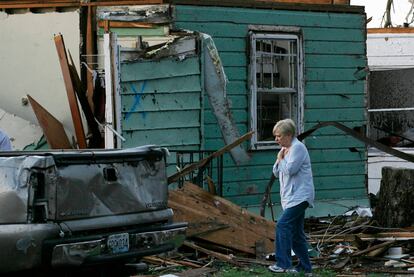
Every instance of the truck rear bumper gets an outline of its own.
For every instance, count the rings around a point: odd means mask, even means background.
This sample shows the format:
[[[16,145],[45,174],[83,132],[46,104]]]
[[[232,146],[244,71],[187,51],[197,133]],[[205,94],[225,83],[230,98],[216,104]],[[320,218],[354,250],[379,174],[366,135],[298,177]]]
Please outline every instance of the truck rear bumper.
[[[161,253],[172,250],[181,245],[185,238],[185,232],[187,228],[187,224],[168,224],[154,230],[148,230],[144,232],[140,232],[136,230],[129,230],[121,233],[84,238],[71,238],[69,242],[64,240],[45,241],[46,248],[52,249],[50,261],[51,267],[76,266],[112,262],[118,262],[132,258],[137,258],[149,255]]]

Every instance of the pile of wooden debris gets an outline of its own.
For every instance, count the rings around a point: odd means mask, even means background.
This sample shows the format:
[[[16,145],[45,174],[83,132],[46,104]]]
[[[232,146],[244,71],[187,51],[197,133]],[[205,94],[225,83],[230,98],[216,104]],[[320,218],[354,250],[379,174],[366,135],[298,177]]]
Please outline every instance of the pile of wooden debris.
[[[414,257],[409,255],[414,252],[414,229],[410,227],[404,228],[387,228],[377,226],[376,221],[368,217],[363,217],[356,215],[351,216],[341,216],[324,220],[320,219],[308,220],[307,225],[311,244],[316,251],[317,257],[312,258],[314,264],[321,268],[328,268],[339,272],[356,273],[366,273],[409,274],[414,274]]]
[[[187,239],[179,252],[167,257],[146,257],[145,261],[155,266],[162,274],[178,267],[190,268],[177,276],[203,276],[216,270],[217,262],[239,267],[260,266],[267,266],[275,262],[264,259],[266,254],[274,251],[274,243],[275,223],[252,213],[222,198],[212,194],[193,184],[187,183],[181,188],[170,192],[169,206],[174,210],[176,221],[187,221],[189,225]],[[355,214],[324,218],[311,218],[306,220],[306,231],[309,235],[311,259],[315,268],[324,268],[344,274],[363,274],[371,272],[394,274],[414,274],[414,257],[410,256],[414,249],[414,228],[388,228],[378,227],[375,220],[362,214]]]

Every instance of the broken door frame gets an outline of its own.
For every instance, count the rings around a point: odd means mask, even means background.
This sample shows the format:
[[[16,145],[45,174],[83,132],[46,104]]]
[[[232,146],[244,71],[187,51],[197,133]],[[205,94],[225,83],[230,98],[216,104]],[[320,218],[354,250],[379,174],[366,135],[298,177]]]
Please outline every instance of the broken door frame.
[[[122,137],[120,136],[121,130],[120,84],[119,64],[119,47],[117,44],[117,35],[114,33],[104,33],[104,54],[105,76],[105,125],[105,149],[121,148],[121,143]]]

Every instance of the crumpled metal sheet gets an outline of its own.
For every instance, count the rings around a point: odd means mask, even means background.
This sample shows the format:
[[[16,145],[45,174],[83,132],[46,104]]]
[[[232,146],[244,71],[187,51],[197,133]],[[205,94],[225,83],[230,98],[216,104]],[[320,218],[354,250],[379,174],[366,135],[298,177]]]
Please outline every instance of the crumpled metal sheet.
[[[37,181],[39,186],[44,187],[48,220],[57,220],[78,219],[119,214],[142,212],[150,212],[167,208],[168,188],[163,149],[146,146],[134,148],[128,150],[53,152],[35,155],[28,154],[19,156],[19,152],[10,157],[0,157],[0,223],[22,223],[28,221],[28,204],[32,205],[33,199],[29,199],[29,193],[34,194],[30,186],[32,172],[43,177]]]
[[[217,49],[211,36],[205,34],[201,34],[203,42],[204,56],[204,84],[213,112],[217,119],[224,140],[227,145],[238,139],[240,135],[232,116],[230,104],[226,95],[226,86],[228,81]],[[245,163],[250,159],[250,157],[240,144],[229,151],[233,160],[237,165]]]
[[[169,5],[142,5],[140,6],[118,6],[114,7],[110,6],[106,6],[98,7],[96,12],[97,18],[101,20],[124,21],[129,21],[151,23],[170,23],[171,19],[169,12]]]
[[[28,188],[31,169],[42,170],[55,166],[52,156],[29,156],[21,155],[23,156],[7,157],[0,157],[0,223],[21,223],[26,222],[27,218]]]
[[[116,163],[102,164],[104,163],[84,165],[84,164],[58,167],[58,174],[56,182],[58,183],[57,189],[56,220],[71,219],[87,217],[158,210],[167,206],[167,189],[165,173],[165,164],[164,160],[152,162],[144,160],[136,163]],[[103,172],[106,168],[116,173],[116,180],[110,181],[104,178]]]

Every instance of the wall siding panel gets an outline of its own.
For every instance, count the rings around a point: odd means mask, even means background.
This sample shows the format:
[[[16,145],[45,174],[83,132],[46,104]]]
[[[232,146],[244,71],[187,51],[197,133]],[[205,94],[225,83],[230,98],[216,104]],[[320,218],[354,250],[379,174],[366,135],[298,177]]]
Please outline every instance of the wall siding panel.
[[[176,18],[178,22],[203,22],[205,23],[226,22],[230,24],[251,24],[274,25],[292,25],[306,27],[320,27],[324,28],[329,27],[334,28],[357,29],[361,29],[365,28],[365,17],[358,14],[319,12],[294,11],[280,10],[251,9],[241,8],[211,7],[176,6]]]
[[[121,94],[130,94],[135,95],[138,89],[142,94],[154,94],[155,90],[158,93],[167,93],[186,92],[201,91],[200,80],[200,76],[197,72],[195,75],[188,75],[171,78],[165,78],[140,81],[123,81],[121,84]],[[127,67],[123,69],[128,70]]]
[[[348,95],[344,94],[336,95],[331,95],[307,95],[305,99],[306,104],[305,108],[310,109],[315,109],[338,108],[362,108],[362,109],[366,106],[365,99],[365,94],[353,95],[354,94]]]
[[[192,75],[196,74],[200,74],[199,57],[194,57],[190,58],[187,58],[181,61],[175,58],[165,59],[158,61],[153,61],[131,62],[121,64],[121,70],[122,82],[135,81],[156,79],[169,78]],[[157,69],[156,71],[153,69]]]
[[[310,70],[314,68],[353,68],[364,67],[366,63],[366,59],[364,55],[354,54],[347,55],[343,54],[344,55],[326,54],[314,54],[308,53],[305,57],[305,61],[306,67]]]
[[[332,184],[335,184],[334,189],[351,189],[360,187],[360,183],[364,181],[366,175],[352,175],[350,176],[339,176],[343,178],[338,179],[336,176],[316,177],[315,176],[314,181],[316,192],[322,191],[328,189],[333,189]],[[266,187],[268,181],[259,179],[257,180],[251,180],[247,182],[238,180],[236,181],[227,181],[223,187],[223,194],[227,197],[232,196],[256,194],[263,194]],[[279,183],[276,181],[272,187],[272,193],[279,193]]]
[[[304,43],[305,88],[304,117],[305,130],[322,121],[340,121],[350,127],[360,127],[366,124],[365,82],[355,73],[366,66],[365,31],[365,15],[340,13],[253,9],[224,7],[176,6],[174,27],[203,32],[212,36],[218,49],[228,79],[227,92],[232,108],[232,116],[241,134],[249,131],[249,98],[248,77],[249,55],[248,24],[301,27]],[[325,199],[330,203],[366,203],[365,176],[366,153],[364,145],[334,128],[327,127],[317,131],[305,141],[311,156],[317,198],[325,212],[331,208],[337,212],[345,208],[324,203]],[[266,150],[262,151],[249,151],[252,160],[246,165],[236,167],[228,154],[224,155],[224,181],[223,190],[224,196],[237,204],[255,209],[260,203],[264,189],[269,179],[277,150]],[[218,125],[206,97],[204,107],[204,148],[210,150],[218,149],[224,145]],[[272,200],[279,202],[278,183],[273,186]],[[322,213],[316,209],[316,213]]]
[[[201,121],[202,99],[201,86],[200,63],[199,57],[188,57],[181,61],[174,58],[166,58],[154,61],[148,60],[139,60],[132,62],[121,63],[121,89],[122,133],[127,141],[123,143],[123,147],[130,147],[148,144],[155,144],[173,149],[190,150],[199,150],[201,143],[201,130],[203,125]],[[168,157],[171,163],[175,162],[175,157]]]

